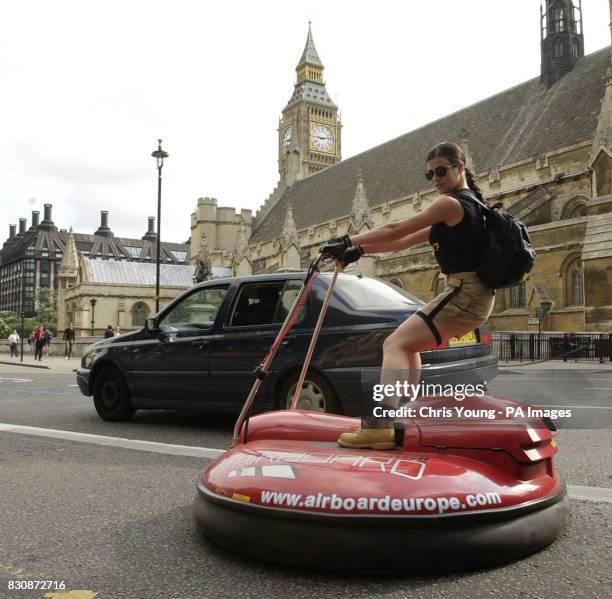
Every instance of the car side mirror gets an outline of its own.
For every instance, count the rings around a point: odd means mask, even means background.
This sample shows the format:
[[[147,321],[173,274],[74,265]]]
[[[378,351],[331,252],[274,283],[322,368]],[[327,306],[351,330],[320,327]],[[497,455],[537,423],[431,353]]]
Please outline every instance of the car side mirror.
[[[147,332],[159,330],[158,329],[157,323],[155,318],[149,318],[145,320],[145,329]]]

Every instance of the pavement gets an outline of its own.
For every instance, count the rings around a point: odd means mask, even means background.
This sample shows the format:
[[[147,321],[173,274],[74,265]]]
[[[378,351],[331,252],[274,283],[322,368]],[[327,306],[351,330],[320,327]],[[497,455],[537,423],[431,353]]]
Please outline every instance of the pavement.
[[[499,361],[499,374],[514,373],[518,370],[522,371],[545,370],[586,370],[612,372],[612,362],[600,363],[596,361],[573,361],[552,360],[533,363],[505,361]],[[80,366],[80,357],[74,357],[69,360],[60,355],[43,356],[42,361],[34,361],[33,354],[24,353],[23,362],[18,358],[11,359],[8,354],[0,354],[0,364],[30,368],[37,368],[51,370],[57,372],[72,372]]]
[[[74,357],[68,360],[61,356],[43,356],[42,361],[34,360],[33,354],[28,353],[24,353],[23,358],[23,362],[19,358],[12,358],[7,354],[0,355],[0,364],[19,367],[19,368],[30,369],[50,370],[56,372],[68,373],[73,371],[79,367],[81,359],[80,357]]]

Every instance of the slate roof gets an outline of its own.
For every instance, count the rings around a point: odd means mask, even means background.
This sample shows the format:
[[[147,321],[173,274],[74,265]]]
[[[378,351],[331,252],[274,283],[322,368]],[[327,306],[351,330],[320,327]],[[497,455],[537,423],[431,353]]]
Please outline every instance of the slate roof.
[[[84,258],[87,274],[87,282],[103,283],[119,285],[125,285],[156,286],[156,263],[148,263]],[[173,287],[190,288],[193,284],[194,267],[189,265],[160,264],[160,287]]]
[[[74,238],[79,253],[88,253],[92,257],[107,259],[119,259],[133,261],[156,261],[156,241],[133,239],[74,233]],[[43,251],[47,251],[51,253],[63,252],[69,235],[68,231],[58,231],[54,226],[52,230],[45,230],[37,228],[31,228],[22,236],[6,241],[0,253],[0,264],[7,264],[23,258],[29,248],[33,247],[36,257],[40,257]],[[179,264],[187,262],[189,255],[190,248],[189,244],[162,242],[160,256],[162,262]],[[130,247],[139,248],[139,252],[132,253]],[[181,253],[185,253],[185,259],[180,260]],[[172,252],[181,252],[176,254]]]
[[[520,220],[524,219],[528,215],[550,200],[552,197],[546,188],[542,186],[537,188],[522,199],[508,208],[507,212]]]
[[[612,212],[603,214],[592,216],[587,223],[582,254],[582,260],[608,258],[612,257]]]
[[[425,156],[429,149],[443,140],[459,141],[459,132],[463,127],[469,131],[469,147],[476,169],[480,173],[578,143],[593,139],[604,90],[605,69],[610,63],[610,47],[583,57],[568,74],[550,88],[546,88],[537,77],[327,168],[297,182],[286,190],[276,204],[255,226],[249,241],[251,245],[280,237],[289,201],[292,206],[294,219],[298,230],[350,214],[359,171],[363,171],[370,207],[430,189],[432,185],[423,178]]]
[[[297,69],[301,68],[303,65],[308,64],[313,65],[319,67],[324,67],[319,57],[315,47],[312,35],[310,22],[309,27],[306,44],[303,52],[297,67]]]

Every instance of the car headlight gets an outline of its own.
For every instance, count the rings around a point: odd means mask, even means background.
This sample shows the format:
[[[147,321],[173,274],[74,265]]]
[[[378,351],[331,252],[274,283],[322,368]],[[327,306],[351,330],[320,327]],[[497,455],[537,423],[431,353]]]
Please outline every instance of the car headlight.
[[[94,352],[88,352],[83,355],[81,365],[83,368],[90,369],[93,363],[94,359]]]

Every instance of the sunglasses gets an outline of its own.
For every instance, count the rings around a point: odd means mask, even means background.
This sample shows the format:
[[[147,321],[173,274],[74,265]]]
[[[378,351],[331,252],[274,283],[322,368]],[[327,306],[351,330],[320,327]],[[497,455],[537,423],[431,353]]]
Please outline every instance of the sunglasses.
[[[450,165],[448,166],[439,166],[432,170],[425,171],[425,177],[429,182],[435,177],[441,178],[445,176],[449,168],[453,168],[458,165]]]

